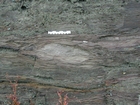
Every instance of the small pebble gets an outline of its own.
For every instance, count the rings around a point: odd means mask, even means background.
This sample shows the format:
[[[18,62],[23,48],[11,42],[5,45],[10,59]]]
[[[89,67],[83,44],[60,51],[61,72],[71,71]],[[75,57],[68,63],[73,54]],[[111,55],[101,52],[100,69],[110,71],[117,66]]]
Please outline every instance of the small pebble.
[[[127,72],[123,72],[123,75],[127,74],[125,73]]]
[[[11,28],[7,28],[8,31],[12,29]]]
[[[88,43],[88,41],[83,41],[83,43]]]

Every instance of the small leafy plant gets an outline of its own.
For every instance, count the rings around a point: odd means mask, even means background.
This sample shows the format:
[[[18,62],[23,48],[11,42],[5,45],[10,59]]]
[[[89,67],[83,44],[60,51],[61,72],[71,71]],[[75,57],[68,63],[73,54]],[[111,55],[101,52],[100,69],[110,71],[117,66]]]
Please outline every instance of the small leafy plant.
[[[11,104],[12,105],[20,105],[20,101],[19,103],[17,95],[17,90],[18,82],[17,84],[19,76],[17,76],[17,78],[14,83],[10,80],[8,75],[6,75],[6,79],[9,80],[10,84],[12,87],[13,93],[6,97],[12,101]]]
[[[16,77],[16,81],[15,79],[14,82],[11,81],[8,75],[6,75],[6,79],[11,83],[9,84],[13,87],[12,88],[13,93],[7,96],[8,100],[9,98],[11,102],[11,105],[20,105],[20,102],[18,101],[17,90],[19,76]],[[64,94],[63,96],[64,91],[57,91],[58,98],[59,96],[58,103],[55,105],[68,105],[69,99],[70,98],[66,95],[68,94]],[[35,105],[30,99],[29,103],[30,101],[30,105]]]
[[[57,93],[59,97],[59,99],[57,105],[68,105],[69,98],[66,93],[63,97],[62,95],[63,91],[57,91]]]

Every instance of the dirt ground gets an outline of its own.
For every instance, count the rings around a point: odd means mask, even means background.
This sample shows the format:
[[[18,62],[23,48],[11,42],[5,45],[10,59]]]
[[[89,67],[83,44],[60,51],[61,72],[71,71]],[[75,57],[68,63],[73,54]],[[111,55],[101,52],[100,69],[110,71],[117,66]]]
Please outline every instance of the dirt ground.
[[[57,105],[59,97],[56,91],[64,91],[63,96],[67,95],[69,98],[69,105],[139,105],[140,85],[140,0],[0,0],[0,73],[0,105],[11,105],[11,101],[6,97],[12,94],[12,87],[4,75],[8,74],[8,78],[14,83],[17,78],[16,76],[19,76],[18,80],[17,93],[18,100],[21,104],[19,105],[31,105],[31,101],[35,105]],[[49,35],[47,31],[67,31],[67,30],[71,31],[71,35]]]

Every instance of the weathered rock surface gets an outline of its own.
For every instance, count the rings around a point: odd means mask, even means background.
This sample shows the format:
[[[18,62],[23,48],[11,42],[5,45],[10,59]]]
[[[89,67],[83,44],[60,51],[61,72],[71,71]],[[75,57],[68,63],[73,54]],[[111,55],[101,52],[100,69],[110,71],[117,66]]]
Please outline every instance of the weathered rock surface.
[[[30,100],[36,105],[56,105],[58,101],[57,91],[61,90],[64,91],[63,96],[68,92],[69,101],[69,105],[138,105],[138,96],[140,92],[140,39],[140,27],[139,23],[140,19],[139,16],[140,6],[139,2],[134,0],[133,1],[105,0],[98,1],[82,0],[49,0],[45,1],[43,0],[37,1],[25,0],[23,4],[17,1],[2,0],[0,6],[0,36],[0,98],[0,105],[10,105],[7,96],[12,93],[12,88],[9,82],[4,75],[8,74],[9,79],[13,82],[19,75],[18,81],[17,96],[22,105],[29,105]],[[72,30],[72,35],[49,35],[45,32],[49,30]]]
[[[0,60],[1,68],[1,82],[5,82],[7,81],[4,76],[7,72],[11,76],[20,75],[19,84],[19,93],[21,97],[24,97],[19,101],[26,100],[25,96],[27,94],[28,99],[32,98],[37,100],[41,99],[43,103],[42,104],[46,105],[45,98],[51,98],[54,96],[56,97],[48,101],[49,104],[54,104],[52,100],[55,98],[55,102],[57,102],[57,96],[55,92],[60,89],[65,91],[70,94],[71,104],[92,104],[101,105],[105,104],[110,105],[113,103],[118,104],[118,105],[122,103],[126,105],[132,105],[136,103],[138,98],[139,90],[139,77],[140,55],[139,50],[140,39],[139,35],[135,35],[131,36],[130,35],[124,36],[117,35],[117,36],[99,36],[86,35],[87,40],[85,40],[85,35],[67,35],[50,36],[44,33],[44,36],[39,36],[27,38],[8,37],[2,38],[0,46],[1,50],[0,55],[2,59]],[[22,93],[22,88],[28,89],[23,95]],[[32,94],[38,94],[37,98],[33,98]],[[78,97],[78,99],[73,99],[74,96]],[[77,103],[79,99],[82,103]],[[34,103],[38,105],[38,101]],[[39,94],[35,92],[39,91]],[[30,94],[29,89],[31,92]]]
[[[0,30],[2,35],[11,35],[11,34],[15,35],[28,36],[41,34],[47,31],[65,31],[70,30],[75,34],[106,34],[114,33],[114,31],[122,27],[123,25],[125,13],[124,15],[124,9],[123,4],[125,7],[125,3],[119,0],[102,0],[98,1],[94,0],[45,0],[47,1],[41,0],[37,0],[39,1],[33,0],[1,0],[0,7],[0,23],[1,21]]]

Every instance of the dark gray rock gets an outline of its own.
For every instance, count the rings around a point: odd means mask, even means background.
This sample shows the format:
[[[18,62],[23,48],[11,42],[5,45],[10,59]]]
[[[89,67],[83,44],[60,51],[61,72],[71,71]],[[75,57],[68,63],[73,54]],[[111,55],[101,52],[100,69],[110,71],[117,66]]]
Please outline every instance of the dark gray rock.
[[[69,105],[138,105],[138,98],[140,91],[139,84],[140,78],[140,51],[139,10],[139,2],[127,0],[128,1],[112,0],[97,0],[46,0],[48,1],[41,0],[35,1],[37,0],[13,1],[5,0],[0,2],[0,75],[0,105],[11,105],[10,100],[6,97],[13,93],[10,81],[14,84],[17,80],[18,83],[17,92],[18,101],[23,105],[56,105],[59,98],[56,91],[63,91],[62,96],[63,98],[67,94],[69,98]],[[48,35],[47,32],[52,30],[61,31],[72,30],[72,35]],[[8,74],[7,79],[5,76]]]

